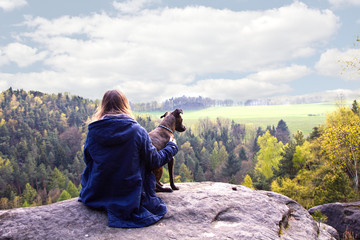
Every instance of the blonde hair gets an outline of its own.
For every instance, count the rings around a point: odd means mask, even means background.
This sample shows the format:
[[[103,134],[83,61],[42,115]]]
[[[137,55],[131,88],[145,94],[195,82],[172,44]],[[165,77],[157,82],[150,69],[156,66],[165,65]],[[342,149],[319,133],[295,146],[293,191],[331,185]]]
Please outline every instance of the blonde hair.
[[[119,90],[114,89],[116,90],[108,90],[103,96],[101,104],[96,112],[92,117],[92,121],[96,121],[101,119],[104,115],[109,114],[125,114],[131,117],[132,118],[134,118],[129,102],[126,96]]]

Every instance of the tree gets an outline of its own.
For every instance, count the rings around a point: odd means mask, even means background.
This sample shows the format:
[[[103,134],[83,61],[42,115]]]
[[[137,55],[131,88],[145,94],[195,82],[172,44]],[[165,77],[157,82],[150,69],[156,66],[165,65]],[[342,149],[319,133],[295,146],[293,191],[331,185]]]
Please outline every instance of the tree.
[[[313,185],[304,184],[304,183],[298,180],[301,180],[296,178],[292,179],[288,178],[283,178],[278,180],[274,180],[271,184],[271,191],[279,193],[289,197],[298,202],[303,206],[306,208],[312,207],[313,205],[313,198],[314,193],[313,188],[312,190]],[[310,183],[312,183],[311,180]]]
[[[308,159],[312,159],[313,157],[313,155],[311,151],[310,144],[307,140],[303,145],[299,146],[300,145],[296,146],[295,152],[292,159],[293,167],[294,167],[296,172],[300,171],[299,170],[304,168]]]
[[[253,183],[251,177],[247,174],[245,177],[243,182],[242,185],[252,189],[254,189]]]
[[[194,178],[195,181],[197,182],[201,182],[206,180],[203,170],[200,164],[196,163]]]
[[[65,189],[66,183],[66,178],[61,172],[61,171],[56,168],[53,171],[51,183],[51,187],[49,188],[53,189],[57,188],[61,189]]]
[[[215,140],[213,149],[210,155],[210,166],[212,170],[216,170],[215,169],[220,162],[219,157],[219,147],[217,142]]]
[[[283,144],[282,142],[278,142],[277,138],[272,136],[271,135],[269,131],[267,131],[263,136],[258,137],[258,142],[260,149],[256,156],[257,162],[255,169],[262,174],[263,174],[266,179],[272,178],[273,174],[273,169],[278,169],[278,165],[280,160],[282,156],[280,155],[284,152],[283,148]]]
[[[236,174],[241,168],[241,164],[240,159],[239,160],[233,152],[232,151],[229,155],[229,156],[224,168],[222,170],[222,174],[226,177],[230,177]]]
[[[202,168],[204,172],[208,170],[209,168],[210,170],[210,163],[209,158],[210,160],[210,154],[208,150],[207,150],[204,146],[200,152],[200,165]]]
[[[69,181],[69,182],[67,186],[66,190],[70,195],[72,198],[80,196],[79,195],[79,194],[78,190],[75,185],[74,185],[72,181]]]
[[[290,140],[290,132],[287,126],[286,122],[281,119],[278,123],[278,124],[276,128],[275,137],[284,144],[288,143]]]
[[[309,136],[309,140],[313,140],[320,137],[321,135],[319,128],[320,127],[314,127],[312,132],[311,132]]]
[[[352,190],[350,186],[350,180],[348,176],[341,169],[337,168],[327,169],[329,168],[323,168],[324,170],[322,176],[322,180],[319,184],[315,189],[315,204],[323,204],[335,202],[347,202],[350,197]]]
[[[60,195],[59,199],[56,201],[61,201],[66,200],[71,198],[71,195],[65,190],[64,189]]]
[[[239,159],[242,161],[247,161],[248,160],[248,156],[247,156],[245,148],[242,146],[239,152]]]
[[[355,114],[359,115],[359,105],[355,99],[352,104],[352,108],[351,109]]]
[[[35,189],[31,187],[31,186],[28,182],[25,187],[25,189],[22,194],[22,199],[25,204],[25,202],[30,205],[31,205],[36,197],[37,195],[37,193]]]
[[[180,167],[180,172],[181,182],[193,182],[193,176],[191,172],[183,162]]]
[[[359,175],[360,153],[360,117],[348,108],[340,107],[337,111],[327,116],[326,124],[323,135],[321,137],[322,148],[326,154],[329,164],[335,167],[342,167],[353,181],[355,191],[358,191],[359,187]]]
[[[350,58],[351,57],[344,59],[340,59],[339,61],[341,64],[343,69],[342,70],[341,74],[345,74],[347,77],[348,78],[354,78],[354,76],[357,78],[360,72],[360,58],[358,54],[358,51],[360,49],[356,48],[355,48],[357,51],[355,51],[357,54]],[[358,47],[360,42],[360,40],[359,36],[357,36],[354,46]]]

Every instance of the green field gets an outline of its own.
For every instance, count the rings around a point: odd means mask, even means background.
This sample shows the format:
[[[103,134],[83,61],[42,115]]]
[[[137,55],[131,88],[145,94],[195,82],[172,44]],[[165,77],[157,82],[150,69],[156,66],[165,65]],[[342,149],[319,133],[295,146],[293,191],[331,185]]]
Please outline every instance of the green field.
[[[257,126],[261,126],[265,128],[269,125],[273,125],[276,127],[279,120],[283,119],[287,124],[291,133],[293,133],[297,130],[301,130],[307,136],[315,126],[325,123],[326,114],[336,110],[336,105],[333,103],[318,103],[316,104],[279,105],[263,106],[244,106],[222,107],[215,107],[199,110],[184,111],[183,117],[185,125],[191,126],[193,124],[200,118],[206,118],[215,119],[218,117],[231,119],[238,123],[252,123]],[[152,115],[155,119],[160,117],[164,112],[148,112],[144,114]]]

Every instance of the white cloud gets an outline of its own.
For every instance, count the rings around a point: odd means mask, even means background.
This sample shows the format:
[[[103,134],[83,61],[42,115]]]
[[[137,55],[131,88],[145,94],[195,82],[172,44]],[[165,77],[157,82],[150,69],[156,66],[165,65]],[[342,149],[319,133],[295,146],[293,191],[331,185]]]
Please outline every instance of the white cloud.
[[[265,81],[274,83],[289,82],[290,82],[303,77],[311,73],[311,71],[308,67],[304,66],[296,65],[291,65],[293,66],[282,68],[276,69],[264,70],[260,71],[255,74],[249,75],[248,78],[253,80],[256,81]]]
[[[34,63],[35,62],[42,60],[46,55],[46,53],[44,52],[37,53],[37,49],[18,43],[12,43],[4,47],[3,51],[4,53],[10,61],[14,62],[20,67],[25,67],[30,65]]]
[[[251,95],[250,91],[259,96],[264,96],[291,91],[291,87],[282,83],[292,81],[308,74],[309,70],[305,66],[291,65],[291,61],[311,56],[315,53],[315,48],[325,42],[335,33],[339,26],[339,19],[330,11],[313,10],[300,2],[295,2],[291,5],[264,11],[240,11],[222,10],[206,7],[167,8],[141,11],[137,8],[138,14],[113,17],[104,13],[81,17],[72,17],[66,16],[50,20],[39,17],[35,18],[27,17],[25,24],[30,30],[18,37],[26,41],[36,42],[39,49],[28,49],[28,55],[40,60],[44,55],[38,54],[46,51],[45,66],[48,70],[43,73],[35,73],[30,77],[17,82],[35,87],[43,84],[41,79],[50,79],[49,88],[62,85],[72,92],[86,97],[101,96],[106,89],[120,86],[132,101],[150,101],[156,97],[165,96],[174,96],[176,91],[183,95],[194,94],[217,98],[221,96],[236,99],[240,96]],[[198,81],[212,74],[219,74],[230,72],[241,75],[251,72],[258,72],[260,68],[267,71],[251,75],[245,79],[214,79]],[[11,60],[23,65],[32,64],[28,61],[21,62],[22,57],[11,56]],[[291,67],[279,68],[289,61]]]
[[[5,11],[11,11],[15,9],[15,8],[19,8],[24,6],[27,5],[27,1],[25,0],[0,0],[0,8],[1,8]]]
[[[8,63],[9,61],[7,57],[4,53],[2,49],[0,47],[0,67]]]
[[[319,74],[327,76],[336,77],[340,77],[345,80],[351,80],[360,81],[360,75],[359,71],[360,65],[360,49],[350,49],[343,51],[336,49],[330,49],[321,55],[320,60],[316,64],[316,68]]]
[[[335,7],[350,6],[360,6],[360,1],[358,0],[328,0],[331,5]]]
[[[124,2],[121,2],[113,1],[113,7],[123,13],[134,13],[138,12],[146,6],[151,4],[155,2],[157,2],[157,0],[128,0]]]
[[[231,79],[211,79],[198,81],[195,86],[189,87],[189,92],[193,91],[195,93],[206,93],[202,96],[215,98],[220,99],[225,99],[244,100],[254,98],[259,98],[273,96],[277,94],[282,94],[290,92],[292,90],[288,85],[284,84],[275,84],[267,82],[257,81],[244,78],[246,79],[229,80]]]

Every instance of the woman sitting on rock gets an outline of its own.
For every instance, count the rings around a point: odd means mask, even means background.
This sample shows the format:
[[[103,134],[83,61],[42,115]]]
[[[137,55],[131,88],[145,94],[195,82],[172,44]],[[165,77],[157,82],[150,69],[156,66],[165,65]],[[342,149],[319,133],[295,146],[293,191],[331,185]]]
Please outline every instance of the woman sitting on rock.
[[[97,209],[103,209],[107,211],[110,227],[124,227],[128,228],[149,226],[159,220],[166,214],[166,207],[164,203],[155,193],[155,177],[152,173],[152,169],[158,168],[169,162],[172,157],[177,153],[178,149],[174,139],[170,140],[164,149],[157,151],[152,144],[147,131],[135,121],[127,98],[121,91],[111,90],[104,93],[100,108],[94,116],[94,121],[88,125],[88,133],[84,148],[84,159],[86,166],[81,178],[81,190],[79,200],[89,207]]]

